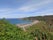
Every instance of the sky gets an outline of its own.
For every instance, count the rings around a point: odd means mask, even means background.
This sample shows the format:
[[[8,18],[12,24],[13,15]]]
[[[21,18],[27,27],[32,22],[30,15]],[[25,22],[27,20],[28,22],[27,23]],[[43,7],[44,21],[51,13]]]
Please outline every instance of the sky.
[[[0,18],[20,18],[33,16],[40,16],[49,15],[53,15],[53,0],[0,0]]]

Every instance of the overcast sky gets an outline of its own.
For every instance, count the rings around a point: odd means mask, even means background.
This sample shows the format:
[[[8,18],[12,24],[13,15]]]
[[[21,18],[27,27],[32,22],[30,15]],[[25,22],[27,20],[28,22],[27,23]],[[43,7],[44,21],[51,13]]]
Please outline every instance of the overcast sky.
[[[53,0],[0,0],[0,18],[19,18],[32,16],[38,16],[49,15],[53,15]]]

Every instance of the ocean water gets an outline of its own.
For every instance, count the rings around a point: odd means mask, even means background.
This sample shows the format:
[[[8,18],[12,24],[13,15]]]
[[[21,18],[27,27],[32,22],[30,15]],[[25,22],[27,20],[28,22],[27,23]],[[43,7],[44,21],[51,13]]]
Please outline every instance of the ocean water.
[[[26,20],[14,19],[5,19],[8,21],[12,24],[28,24],[32,22],[30,20]]]

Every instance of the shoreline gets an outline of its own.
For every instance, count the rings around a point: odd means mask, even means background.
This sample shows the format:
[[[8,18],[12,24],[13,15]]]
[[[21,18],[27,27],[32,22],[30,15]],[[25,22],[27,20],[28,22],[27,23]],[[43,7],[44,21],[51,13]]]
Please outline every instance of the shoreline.
[[[22,28],[25,30],[26,27],[29,27],[40,22],[41,21],[35,20],[33,21],[31,22],[33,23],[27,24],[16,24],[17,27]]]

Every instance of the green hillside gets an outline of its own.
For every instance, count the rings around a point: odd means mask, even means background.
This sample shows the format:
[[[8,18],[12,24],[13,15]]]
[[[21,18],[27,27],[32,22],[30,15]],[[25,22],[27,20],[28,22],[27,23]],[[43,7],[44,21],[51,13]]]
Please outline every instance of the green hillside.
[[[1,19],[3,20],[0,20],[0,40],[33,40],[33,39],[29,33],[28,32],[24,32],[23,30],[19,28],[14,25],[11,24],[5,20]]]
[[[4,19],[0,20],[0,40],[53,40],[53,22],[50,20],[48,20],[49,19],[51,19],[53,18],[52,16],[52,18],[49,18],[48,19],[46,18],[47,19],[47,20],[45,20],[43,17],[43,21],[41,18],[40,21],[40,22],[25,29],[27,30],[25,31],[20,28],[19,28],[15,25],[11,24],[6,20]],[[48,17],[48,16],[47,15],[47,17]]]
[[[46,22],[42,21],[41,22],[30,27],[26,29],[27,31],[33,33],[31,34],[39,39],[37,40],[41,39],[40,40],[53,40],[53,26],[49,27]],[[44,38],[45,38],[46,39],[44,39]]]

